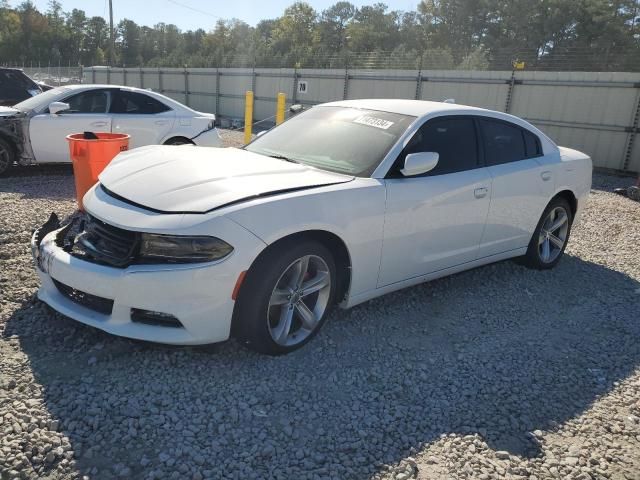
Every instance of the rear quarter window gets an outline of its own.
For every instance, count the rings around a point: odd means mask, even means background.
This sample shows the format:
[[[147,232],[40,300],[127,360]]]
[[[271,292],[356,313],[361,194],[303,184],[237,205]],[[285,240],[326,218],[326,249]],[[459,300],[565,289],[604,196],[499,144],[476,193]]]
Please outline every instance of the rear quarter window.
[[[486,165],[488,166],[504,164],[539,156],[541,152],[539,139],[532,133],[524,129],[519,126],[505,121],[482,118],[479,121],[482,137]]]

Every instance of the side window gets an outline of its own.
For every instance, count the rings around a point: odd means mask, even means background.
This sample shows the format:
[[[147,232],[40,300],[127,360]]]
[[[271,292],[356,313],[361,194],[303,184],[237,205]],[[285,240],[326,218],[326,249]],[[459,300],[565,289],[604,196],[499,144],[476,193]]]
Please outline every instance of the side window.
[[[405,158],[409,153],[428,152],[437,152],[439,156],[438,165],[431,171],[425,176],[434,176],[474,169],[478,167],[478,158],[476,134],[474,123],[470,117],[444,117],[430,120],[419,129],[406,146],[396,164],[397,168],[401,168]]]
[[[487,166],[498,165],[526,159],[527,155],[525,145],[525,138],[523,134],[523,129],[515,125],[500,121],[496,121],[484,119],[479,119],[483,136],[485,159]]]
[[[541,156],[542,152],[540,143],[539,139],[536,135],[531,132],[527,130],[522,130],[525,142],[526,152],[527,158],[531,158]]]
[[[63,101],[70,105],[70,109],[64,113],[66,114],[81,113],[107,113],[108,97],[108,92],[104,90],[91,90],[71,96]]]
[[[128,91],[120,91],[115,94],[115,98],[111,106],[110,113],[125,114],[154,114],[164,112],[171,109],[157,100],[147,95],[141,93]]]

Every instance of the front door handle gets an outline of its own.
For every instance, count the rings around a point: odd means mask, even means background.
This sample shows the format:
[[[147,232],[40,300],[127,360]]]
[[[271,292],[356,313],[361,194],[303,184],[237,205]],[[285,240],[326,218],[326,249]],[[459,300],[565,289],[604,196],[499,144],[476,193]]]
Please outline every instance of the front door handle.
[[[484,187],[482,187],[474,190],[474,192],[475,198],[480,199],[486,197],[486,196],[488,193],[488,188]]]
[[[159,125],[166,125],[168,122],[169,121],[159,120],[154,122],[156,123],[154,124]]]
[[[90,126],[95,127],[106,127],[108,122],[102,121],[91,122]]]
[[[552,172],[550,171],[544,171],[540,174],[543,181],[547,181],[551,180],[552,176]]]

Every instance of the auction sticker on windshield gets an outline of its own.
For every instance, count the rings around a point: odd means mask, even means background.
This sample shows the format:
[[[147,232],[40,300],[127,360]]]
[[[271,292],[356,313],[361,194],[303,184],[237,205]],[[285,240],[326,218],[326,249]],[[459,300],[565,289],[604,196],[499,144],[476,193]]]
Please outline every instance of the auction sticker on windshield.
[[[393,126],[394,122],[382,119],[367,115],[365,115],[352,120],[356,123],[365,125],[386,130]]]

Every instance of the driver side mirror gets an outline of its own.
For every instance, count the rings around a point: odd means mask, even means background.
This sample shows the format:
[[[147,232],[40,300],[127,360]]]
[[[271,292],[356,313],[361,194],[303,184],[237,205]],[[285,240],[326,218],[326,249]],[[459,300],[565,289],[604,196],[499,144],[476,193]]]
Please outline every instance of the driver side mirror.
[[[54,114],[54,115],[62,112],[70,110],[70,106],[68,103],[60,102],[54,102],[49,105],[49,110],[50,114]]]
[[[437,152],[420,152],[418,153],[408,154],[405,159],[404,166],[400,171],[404,177],[408,177],[427,173],[432,170],[438,165],[439,155]]]

